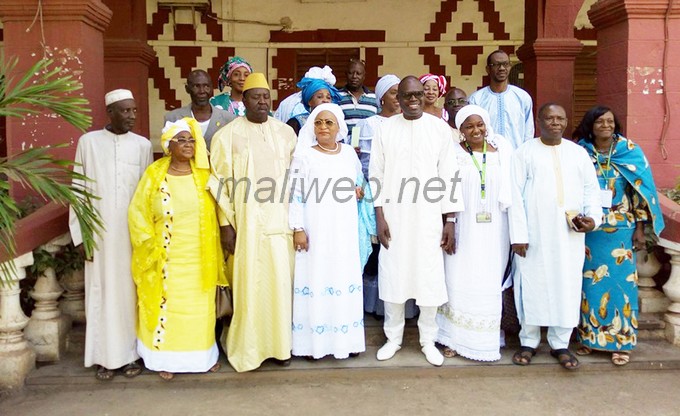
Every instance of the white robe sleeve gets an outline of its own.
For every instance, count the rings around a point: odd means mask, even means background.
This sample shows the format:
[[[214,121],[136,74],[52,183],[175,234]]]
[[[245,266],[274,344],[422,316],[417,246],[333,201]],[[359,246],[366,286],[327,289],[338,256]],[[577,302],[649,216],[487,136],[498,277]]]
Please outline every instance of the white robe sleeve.
[[[444,137],[443,145],[440,152],[438,163],[438,174],[445,184],[444,196],[441,200],[440,204],[442,214],[464,211],[464,205],[461,181],[459,174],[459,167],[452,144],[453,142],[447,133]]]
[[[232,197],[233,193],[233,181],[234,177],[233,173],[231,132],[224,128],[217,131],[211,142],[210,156],[211,174],[208,186],[218,206],[217,212],[219,225],[224,226],[230,225],[236,229],[235,209]]]
[[[142,177],[147,167],[153,163],[153,147],[148,139],[146,144],[145,142],[144,145],[140,150],[140,178]]]
[[[601,205],[600,189],[595,169],[592,162],[584,150],[583,164],[584,182],[584,215],[593,219],[595,223],[595,230],[601,225],[602,221],[603,213]]]
[[[534,120],[532,108],[532,102],[530,97],[525,104],[524,113],[525,122],[524,137],[524,143],[534,138],[535,133],[534,124]],[[522,143],[518,143],[518,145]]]
[[[512,204],[509,209],[509,225],[510,239],[512,244],[524,244],[528,243],[528,227],[525,206],[525,202],[523,198],[525,185],[527,180],[527,171],[525,158],[525,152],[517,151],[512,155],[511,168],[511,181],[510,181],[512,197]]]
[[[79,221],[73,208],[69,206],[69,228],[73,245],[77,246],[83,243],[82,233]],[[78,143],[74,160],[76,164],[73,168],[73,171],[80,174],[84,174],[85,167],[84,158],[84,144],[81,142],[82,136]],[[86,183],[81,180],[74,180],[72,185],[87,189]]]
[[[382,207],[383,205],[381,193],[383,184],[385,164],[383,149],[383,129],[382,126],[377,129],[372,145],[371,152],[371,156],[369,164],[369,181],[373,197],[373,204],[375,208]]]
[[[293,158],[290,169],[291,181],[291,199],[289,209],[289,227],[293,230],[297,228],[304,228],[304,208],[305,204],[303,200],[303,191],[302,187],[303,183],[310,181],[307,174],[308,166],[305,162],[305,150],[296,154]]]

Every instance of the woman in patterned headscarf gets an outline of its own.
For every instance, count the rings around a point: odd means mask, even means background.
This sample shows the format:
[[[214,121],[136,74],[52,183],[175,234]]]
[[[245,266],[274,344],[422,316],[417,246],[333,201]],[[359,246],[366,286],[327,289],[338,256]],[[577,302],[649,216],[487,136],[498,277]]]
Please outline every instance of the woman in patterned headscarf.
[[[215,203],[206,188],[210,172],[205,142],[199,124],[192,118],[185,118],[173,123],[167,122],[161,138],[161,143],[166,155],[148,167],[139,183],[128,210],[128,218],[132,248],[132,276],[137,287],[138,301],[137,350],[148,369],[155,371],[165,380],[171,380],[177,372],[215,372],[220,368],[214,330],[216,285],[226,286],[223,255],[220,244]]]
[[[437,100],[445,94],[447,85],[446,78],[442,75],[436,75],[428,73],[418,78],[423,85],[424,89],[424,112],[431,114],[448,122],[448,113],[442,108],[436,106]]]
[[[220,69],[218,80],[218,87],[221,92],[225,86],[229,86],[231,91],[220,94],[211,98],[210,103],[215,107],[226,110],[238,116],[245,116],[245,107],[242,102],[243,98],[243,87],[246,78],[253,70],[249,63],[240,57],[234,56],[227,61]]]

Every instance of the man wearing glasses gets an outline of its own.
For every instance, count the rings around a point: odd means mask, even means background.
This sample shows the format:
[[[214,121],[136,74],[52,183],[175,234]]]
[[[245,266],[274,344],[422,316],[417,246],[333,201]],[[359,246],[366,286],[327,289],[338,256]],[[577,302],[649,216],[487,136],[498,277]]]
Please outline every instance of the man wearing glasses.
[[[445,284],[443,251],[451,255],[455,250],[455,213],[463,210],[462,192],[458,184],[458,165],[453,149],[450,128],[443,120],[423,112],[424,102],[423,86],[415,76],[408,76],[399,83],[397,96],[402,112],[383,122],[373,139],[369,169],[370,181],[373,193],[378,235],[382,248],[379,253],[378,291],[385,308],[384,330],[388,341],[377,352],[377,360],[389,360],[402,347],[406,301],[414,298],[421,311],[418,321],[421,350],[430,364],[440,367],[445,360],[434,344],[438,329],[436,318],[437,307],[447,301],[448,297]]]
[[[478,105],[486,109],[490,113],[492,127],[496,133],[501,135],[510,141],[515,149],[528,140],[534,138],[534,123],[532,111],[532,99],[526,91],[509,83],[508,78],[511,66],[509,57],[503,50],[496,50],[487,57],[486,71],[490,80],[490,85],[475,92],[469,97],[469,103]]]
[[[468,102],[467,94],[462,89],[454,87],[447,91],[445,96],[444,107],[449,116],[447,121],[451,128],[454,140],[454,142],[460,142],[464,140],[462,135],[457,128],[455,124],[455,119],[456,115]]]

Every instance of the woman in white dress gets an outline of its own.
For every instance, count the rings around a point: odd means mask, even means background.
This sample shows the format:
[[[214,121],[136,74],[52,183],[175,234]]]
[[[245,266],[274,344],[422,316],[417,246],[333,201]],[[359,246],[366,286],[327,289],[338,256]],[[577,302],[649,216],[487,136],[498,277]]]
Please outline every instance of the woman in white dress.
[[[482,361],[495,361],[501,359],[499,334],[502,308],[502,280],[508,259],[510,245],[507,215],[507,210],[511,202],[510,187],[510,159],[512,148],[507,140],[493,132],[488,112],[477,105],[467,105],[458,112],[454,121],[466,140],[455,146],[465,204],[465,210],[457,214],[456,239],[456,250],[454,254],[445,256],[446,281],[449,301],[439,308],[437,319],[439,330],[437,342],[446,346],[444,355],[451,358],[457,354],[470,359]]]
[[[294,245],[296,249],[293,301],[292,354],[317,359],[329,355],[342,359],[365,351],[362,284],[362,267],[359,239],[359,215],[357,199],[363,196],[361,187],[356,187],[363,177],[359,160],[353,148],[340,142],[348,134],[343,113],[339,106],[327,103],[317,106],[300,132],[299,143],[312,143],[311,147],[297,148],[291,165],[293,198],[289,209],[289,225],[294,231]]]

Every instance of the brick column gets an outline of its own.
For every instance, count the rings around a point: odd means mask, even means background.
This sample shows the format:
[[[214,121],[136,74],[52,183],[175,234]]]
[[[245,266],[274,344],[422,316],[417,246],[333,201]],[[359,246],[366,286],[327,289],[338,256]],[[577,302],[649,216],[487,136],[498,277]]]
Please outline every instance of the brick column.
[[[111,18],[111,11],[99,0],[42,0],[42,20],[40,14],[32,25],[39,8],[39,2],[35,0],[3,0],[0,4],[0,18],[3,22],[5,59],[12,57],[19,57],[17,73],[27,70],[45,53],[63,68],[65,73],[71,74],[84,84],[83,96],[90,101],[94,128],[101,128],[107,120],[103,101],[104,89],[102,78],[104,71],[103,46],[103,33]],[[81,133],[60,118],[55,118],[48,115],[41,115],[20,119],[12,117],[7,118],[8,155],[11,155],[31,146],[42,146],[52,144],[70,142],[73,146],[54,152],[65,158],[73,158],[77,140]]]
[[[573,118],[574,96],[574,62],[583,47],[582,43],[574,37],[573,25],[577,14],[584,0],[557,0],[549,1],[525,0],[525,43],[516,51],[523,64],[524,74],[524,87],[534,99],[535,113],[542,104],[549,102],[556,102],[565,108],[569,122],[565,135],[569,136],[575,122]]]
[[[669,0],[600,0],[592,6],[588,13],[590,20],[597,30],[598,41],[597,54],[597,101],[612,108],[623,123],[625,134],[642,147],[653,168],[655,180],[658,187],[667,188],[675,185],[679,173],[680,157],[680,61],[680,56],[677,52],[680,48],[680,2],[676,1],[669,11]],[[669,103],[671,116],[666,135],[665,153],[660,144],[664,123],[666,99]],[[668,58],[665,69],[663,65],[664,37],[664,22],[668,12]],[[662,81],[665,72],[666,82]]]
[[[145,137],[149,137],[148,69],[155,56],[153,49],[147,42],[146,19],[146,3],[138,0],[104,0],[105,4],[114,12],[110,25],[104,34],[104,83],[106,91],[121,88],[130,89],[133,93],[138,109],[138,115],[134,130]],[[154,126],[157,130],[161,126]]]

